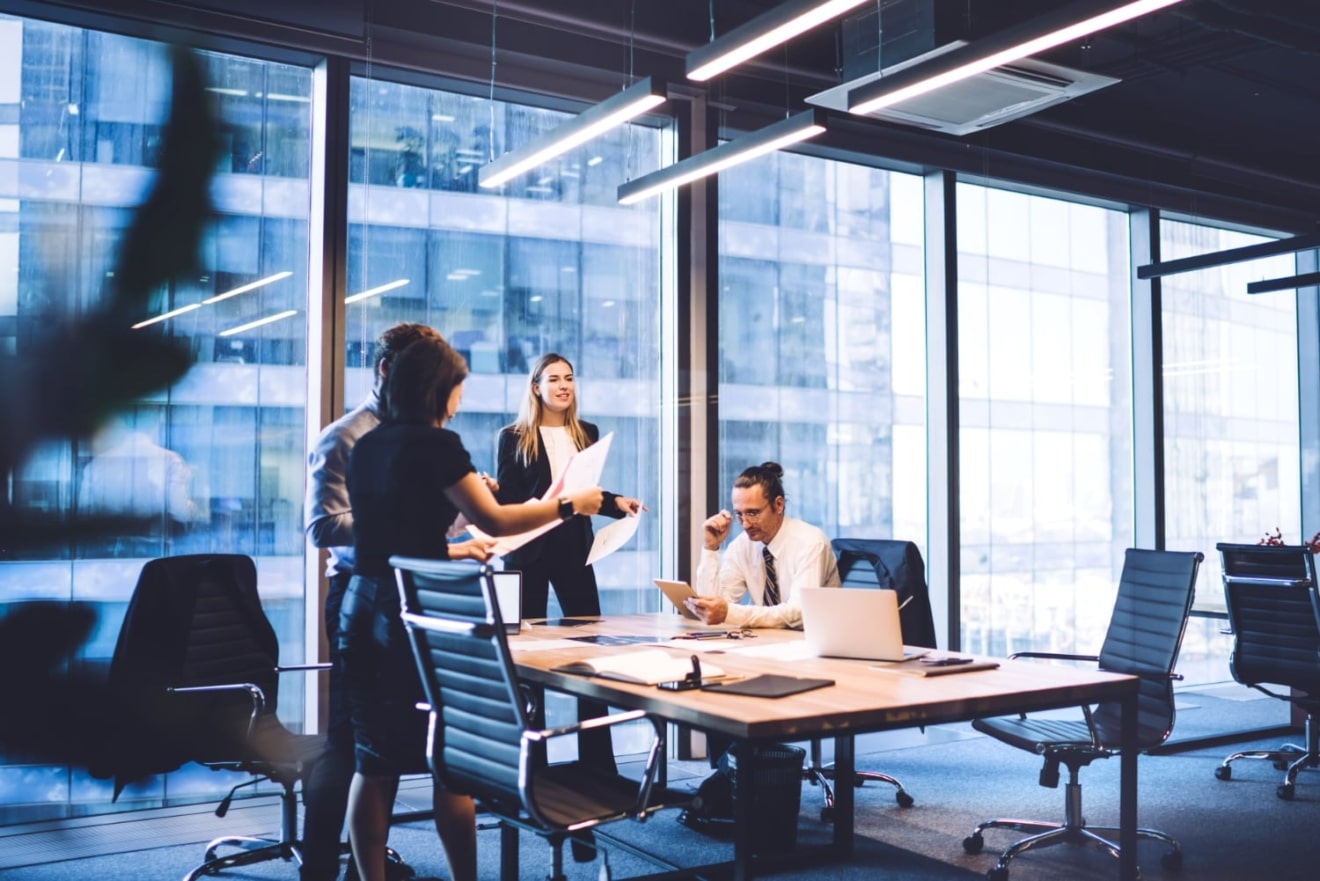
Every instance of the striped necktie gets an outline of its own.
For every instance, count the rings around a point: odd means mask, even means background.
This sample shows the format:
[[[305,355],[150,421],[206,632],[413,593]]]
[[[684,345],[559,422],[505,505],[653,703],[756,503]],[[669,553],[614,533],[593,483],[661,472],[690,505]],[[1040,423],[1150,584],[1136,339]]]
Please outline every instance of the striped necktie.
[[[763,557],[765,572],[765,585],[763,597],[763,605],[770,606],[778,605],[780,601],[780,594],[774,557],[767,547],[763,547]]]

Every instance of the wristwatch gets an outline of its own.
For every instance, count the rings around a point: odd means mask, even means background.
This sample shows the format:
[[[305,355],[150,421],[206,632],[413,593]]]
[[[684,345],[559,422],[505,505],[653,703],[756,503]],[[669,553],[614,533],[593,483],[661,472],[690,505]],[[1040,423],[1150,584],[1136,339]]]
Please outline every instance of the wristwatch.
[[[574,516],[575,512],[572,500],[566,497],[561,497],[558,501],[558,514],[561,520],[567,520]]]

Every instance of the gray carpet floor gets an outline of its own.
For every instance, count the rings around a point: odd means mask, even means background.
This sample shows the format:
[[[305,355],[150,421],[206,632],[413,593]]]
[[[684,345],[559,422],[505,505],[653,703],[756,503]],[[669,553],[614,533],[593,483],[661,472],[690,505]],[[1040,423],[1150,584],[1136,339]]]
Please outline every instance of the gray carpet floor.
[[[1037,786],[1038,759],[973,733],[967,725],[933,727],[926,732],[874,735],[858,740],[858,767],[882,770],[901,779],[917,802],[910,809],[896,805],[892,787],[870,782],[857,789],[857,847],[850,861],[829,861],[820,849],[832,831],[819,817],[820,791],[803,785],[796,844],[789,856],[764,858],[759,870],[783,879],[825,878],[837,881],[882,877],[896,881],[952,881],[981,878],[1017,833],[988,831],[985,852],[969,856],[960,843],[977,822],[994,816],[1062,819],[1064,791]],[[1183,845],[1186,863],[1176,877],[1160,868],[1160,848],[1143,843],[1139,855],[1143,878],[1177,877],[1183,881],[1312,881],[1320,849],[1315,831],[1320,821],[1320,772],[1303,771],[1294,801],[1281,801],[1274,792],[1282,775],[1264,762],[1238,763],[1231,781],[1216,780],[1213,770],[1226,754],[1249,745],[1276,746],[1277,737],[1251,744],[1210,745],[1140,759],[1140,821],[1175,836]],[[49,846],[44,861],[0,870],[0,881],[130,880],[182,878],[199,860],[201,848],[194,842],[157,846],[133,841],[130,817],[102,828],[101,857],[51,860]],[[1210,690],[1182,694],[1174,741],[1206,736],[1231,728],[1282,725],[1288,716],[1281,702],[1243,699],[1244,692]],[[687,829],[670,810],[642,823],[615,823],[609,833],[676,866],[693,867],[729,858],[732,846],[717,837]],[[1085,881],[1116,878],[1116,860],[1096,850],[1058,847],[1023,855],[1011,865],[1012,881]],[[422,877],[447,878],[435,833],[425,821],[397,824],[390,840]],[[1098,826],[1117,821],[1118,761],[1108,761],[1082,770],[1087,821]],[[521,879],[539,881],[547,875],[550,851],[542,841],[523,836]],[[234,881],[297,879],[289,864],[271,863],[222,875]],[[620,848],[608,847],[608,860],[616,879],[656,870]],[[498,831],[484,828],[479,834],[482,879],[498,876]],[[708,770],[703,763],[673,762],[670,767],[674,789],[694,789]],[[197,843],[219,833],[227,821],[194,811]],[[566,857],[567,874],[573,881],[598,879],[600,863],[576,864]],[[22,835],[0,835],[0,851],[20,844]],[[83,851],[70,839],[69,856]],[[414,803],[426,801],[416,790],[409,796]],[[184,820],[153,820],[178,827]]]

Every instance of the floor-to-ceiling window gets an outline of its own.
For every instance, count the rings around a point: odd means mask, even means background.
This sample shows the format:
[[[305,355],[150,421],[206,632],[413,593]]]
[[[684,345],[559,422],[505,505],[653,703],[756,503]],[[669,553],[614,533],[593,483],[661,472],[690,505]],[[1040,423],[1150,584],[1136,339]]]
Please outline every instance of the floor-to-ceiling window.
[[[1297,319],[1295,291],[1248,295],[1248,281],[1293,275],[1296,260],[1289,255],[1168,276],[1162,280],[1164,451],[1167,546],[1173,549],[1201,550],[1206,556],[1199,578],[1194,610],[1209,612],[1213,617],[1193,618],[1185,638],[1183,668],[1200,661],[1197,679],[1227,679],[1231,639],[1221,633],[1225,621],[1212,615],[1225,609],[1217,542],[1255,542],[1279,530],[1286,543],[1299,544],[1301,523]],[[1180,221],[1164,221],[1160,228],[1161,259],[1166,261],[1266,242],[1263,237]]]
[[[211,52],[202,56],[224,139],[213,188],[218,213],[206,229],[197,273],[155,293],[142,321],[185,307],[197,307],[141,328],[141,334],[170,334],[190,347],[195,364],[181,382],[116,414],[94,437],[46,443],[16,472],[8,492],[19,511],[127,514],[151,520],[142,531],[39,550],[0,546],[0,613],[28,600],[83,601],[98,608],[98,624],[78,663],[99,667],[109,659],[128,598],[144,561],[163,555],[215,551],[247,553],[257,560],[262,599],[288,658],[302,660],[305,605],[300,511],[305,425],[305,273],[308,251],[310,70]],[[151,182],[171,87],[168,55],[160,43],[0,15],[0,345],[17,354],[37,335],[94,305],[114,274],[117,246]],[[75,768],[33,762],[23,755],[0,753],[0,823],[109,809],[113,785]],[[192,766],[133,785],[119,798],[118,807],[136,807],[209,797],[233,784],[229,776]],[[280,706],[286,722],[298,727],[302,681],[290,681]]]
[[[962,183],[957,188],[959,375],[961,468],[961,636],[965,650],[1001,655],[1020,649],[1078,651],[1098,648],[1110,616],[1124,549],[1133,542],[1132,440],[1127,219],[1122,212]]]
[[[512,420],[529,385],[528,368],[539,356],[553,351],[569,358],[575,369],[580,415],[614,436],[602,486],[649,504],[633,540],[595,566],[606,613],[655,610],[659,599],[650,579],[660,571],[658,541],[660,434],[660,226],[657,200],[622,209],[614,198],[619,182],[657,167],[662,141],[659,131],[635,124],[615,129],[493,191],[478,188],[478,167],[553,128],[569,114],[360,76],[352,80],[347,332],[349,374],[345,406],[355,405],[370,389],[373,340],[396,321],[417,321],[436,327],[467,359],[470,367],[462,409],[452,423],[479,468],[494,474],[497,431]]]
[[[726,501],[734,479],[745,467],[773,460],[783,465],[789,514],[823,528],[828,535],[909,539],[926,546],[925,428],[925,350],[921,178],[849,163],[779,152],[722,173],[719,190],[719,337],[720,487]]]

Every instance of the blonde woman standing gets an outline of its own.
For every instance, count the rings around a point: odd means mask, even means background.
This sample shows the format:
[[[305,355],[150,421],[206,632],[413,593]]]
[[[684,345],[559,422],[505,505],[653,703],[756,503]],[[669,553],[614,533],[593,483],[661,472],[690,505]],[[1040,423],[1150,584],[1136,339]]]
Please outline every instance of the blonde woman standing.
[[[498,439],[498,497],[501,503],[510,504],[540,498],[559,478],[570,456],[600,439],[596,425],[578,418],[575,379],[571,363],[560,354],[550,353],[539,358],[530,369],[529,381],[516,422],[502,429]],[[533,619],[547,616],[549,586],[553,585],[562,613],[567,616],[596,616],[602,612],[594,570],[585,563],[594,539],[590,517],[579,515],[508,555],[505,565],[523,573],[523,616]],[[641,501],[606,492],[599,513],[617,519],[641,511]]]

